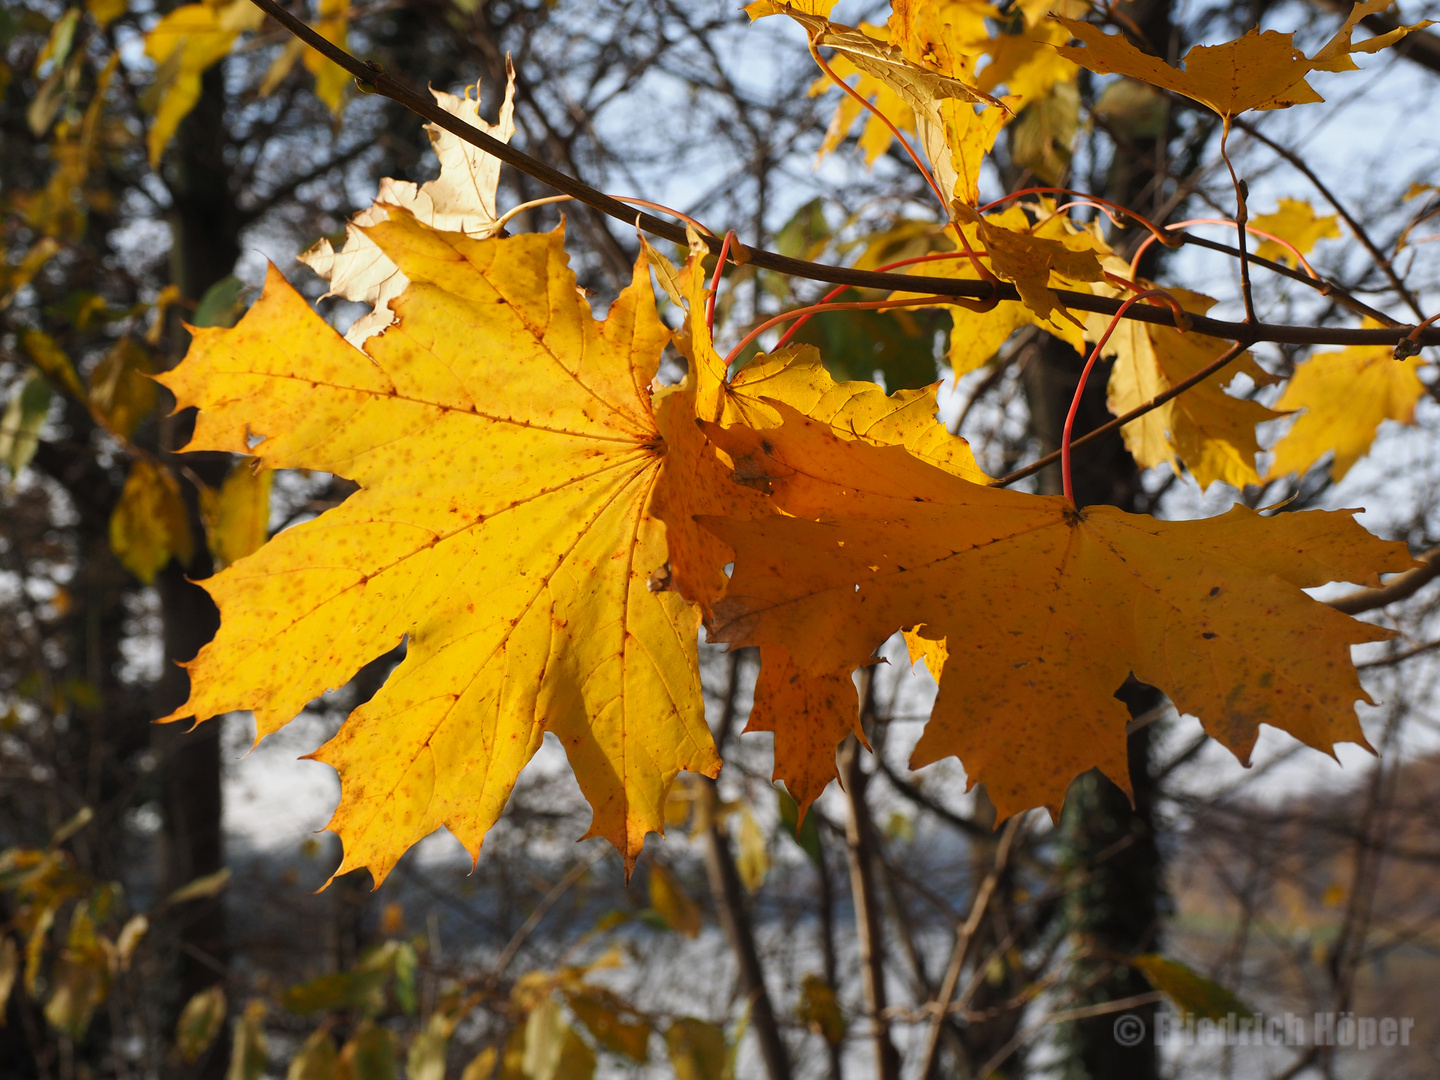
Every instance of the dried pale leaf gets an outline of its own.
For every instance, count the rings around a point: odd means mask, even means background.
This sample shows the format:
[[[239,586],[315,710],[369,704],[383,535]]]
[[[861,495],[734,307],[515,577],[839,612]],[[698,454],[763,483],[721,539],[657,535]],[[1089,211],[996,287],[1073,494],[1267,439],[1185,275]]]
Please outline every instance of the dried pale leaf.
[[[146,584],[152,584],[157,573],[174,557],[185,565],[193,556],[193,544],[188,517],[178,484],[169,470],[146,459],[141,458],[134,461],[109,524],[109,544],[120,563]]]
[[[483,240],[498,232],[496,197],[501,162],[444,129],[427,123],[426,129],[440,164],[440,176],[422,185],[386,178],[381,181],[375,204],[355,217],[347,226],[344,247],[338,252],[324,239],[299,257],[329,284],[329,294],[372,305],[372,310],[353,322],[345,338],[357,347],[396,321],[388,304],[403,293],[408,279],[366,232],[387,219],[386,206],[400,207],[429,227]],[[507,143],[514,133],[514,70],[507,56],[507,89],[494,126],[479,118],[479,84],[474,85],[475,96],[459,96],[431,89],[439,107],[500,141]]]
[[[231,869],[226,867],[218,871],[195,879],[171,893],[165,900],[162,906],[167,907],[186,902],[213,897],[226,887],[231,877]]]
[[[697,937],[702,926],[702,917],[700,909],[670,870],[660,863],[652,863],[649,874],[648,887],[651,906],[670,928],[688,938],[693,939]]]
[[[1380,542],[1351,521],[1352,512],[1311,512],[1264,519],[1241,506],[1211,521],[1164,522],[1102,506],[1078,511],[1065,499],[981,487],[926,466],[897,446],[879,447],[838,433],[776,403],[784,423],[763,432],[707,424],[707,433],[746,477],[763,477],[781,514],[750,522],[705,520],[737,554],[730,592],[718,607],[711,639],[754,646],[807,641],[804,664],[815,674],[860,666],[895,630],[920,624],[966,663],[945,665],[934,711],[911,761],[916,768],[953,753],[961,758],[971,784],[984,782],[1002,817],[1041,804],[1056,812],[1072,777],[1095,766],[1127,789],[1126,710],[1112,695],[1130,674],[1165,691],[1181,712],[1197,715],[1213,737],[1246,759],[1264,721],[1328,752],[1338,740],[1365,743],[1353,702],[1367,699],[1350,661],[1350,645],[1387,638],[1391,633],[1342,615],[1301,591],[1332,580],[1378,581],[1378,573],[1414,566],[1403,545]]]
[[[1276,235],[1287,241],[1302,255],[1308,255],[1318,240],[1341,237],[1337,215],[1317,216],[1309,202],[1288,198],[1280,198],[1276,212],[1252,217],[1250,224],[1257,229]],[[1264,238],[1257,246],[1256,255],[1294,267],[1299,266],[1294,252],[1274,241]]]
[[[185,1062],[194,1063],[212,1045],[222,1028],[227,1014],[227,1002],[222,985],[218,983],[194,995],[185,1003],[177,1023],[175,1039],[176,1047]]]
[[[341,772],[342,799],[331,824],[346,844],[340,873],[366,865],[380,881],[411,844],[446,824],[474,855],[545,730],[556,733],[595,812],[590,835],[604,835],[632,862],[648,832],[662,828],[665,795],[680,770],[714,774],[720,765],[704,722],[696,675],[696,613],[677,594],[651,583],[666,567],[667,537],[648,505],[666,463],[648,392],[669,334],[657,318],[645,264],[600,323],[577,294],[560,233],[480,241],[432,231],[398,210],[368,234],[413,283],[394,306],[401,321],[360,351],[346,344],[273,269],[265,293],[233,331],[198,331],[189,358],[162,379],[182,404],[201,407],[191,448],[255,454],[265,467],[331,470],[361,487],[341,506],[275,537],[257,553],[203,583],[221,610],[221,631],[190,666],[192,699],[171,718],[253,708],[261,737],[283,726],[312,698],[408,637],[407,656],[385,685],[315,756]]]
[[[121,970],[128,969],[133,958],[135,951],[149,930],[149,919],[143,914],[136,914],[127,920],[116,940],[115,945],[117,960]]]
[[[1355,463],[1368,452],[1380,425],[1387,420],[1412,425],[1416,403],[1427,390],[1411,361],[1394,360],[1390,346],[1352,346],[1342,350],[1316,354],[1298,366],[1276,406],[1283,410],[1304,410],[1274,448],[1275,456],[1267,480],[1306,470],[1329,451],[1334,455],[1329,471],[1335,481],[1341,480]]]
[[[44,1009],[44,1015],[48,1023],[58,1031],[75,1040],[82,1039],[97,1007],[105,1000],[109,986],[108,974],[102,957],[89,956],[75,957],[68,948],[48,977],[53,989]]]

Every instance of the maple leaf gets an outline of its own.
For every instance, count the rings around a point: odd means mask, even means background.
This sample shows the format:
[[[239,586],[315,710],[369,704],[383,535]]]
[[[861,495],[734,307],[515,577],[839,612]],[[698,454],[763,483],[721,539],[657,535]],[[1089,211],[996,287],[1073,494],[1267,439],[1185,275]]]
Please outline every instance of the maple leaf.
[[[1253,30],[1236,40],[1216,46],[1193,46],[1182,60],[1183,70],[1139,50],[1121,34],[1109,35],[1095,25],[1057,15],[1053,17],[1085,46],[1059,46],[1059,54],[1097,73],[1120,73],[1199,101],[1227,120],[1250,109],[1269,110],[1325,100],[1305,81],[1311,70],[1340,71],[1357,69],[1350,53],[1376,51],[1431,23],[1423,22],[1353,45],[1351,35],[1362,17],[1389,8],[1394,0],[1368,0],[1355,6],[1337,34],[1312,59],[1294,46],[1292,33]]]
[[[374,204],[347,223],[344,247],[337,253],[328,240],[322,240],[298,257],[329,284],[329,294],[372,305],[372,310],[354,321],[345,338],[357,347],[395,321],[388,304],[404,291],[408,279],[367,234],[366,228],[386,220],[385,206],[400,206],[428,227],[482,239],[498,232],[496,198],[501,161],[433,123],[424,125],[441,168],[438,178],[421,184],[382,178]],[[475,84],[475,97],[430,90],[439,106],[487,134],[506,143],[513,135],[515,70],[507,54],[507,88],[495,126],[479,118],[479,84]]]
[[[1227,395],[1224,388],[1237,374],[1245,374],[1260,386],[1276,381],[1246,354],[1232,365],[1120,429],[1128,451],[1145,469],[1167,461],[1178,474],[1181,460],[1203,489],[1220,480],[1237,487],[1259,482],[1254,459],[1260,448],[1255,436],[1256,425],[1283,415],[1256,402]],[[1121,416],[1185,380],[1226,351],[1230,343],[1220,339],[1153,324],[1122,320],[1112,333],[1102,354],[1116,356],[1109,380],[1107,404],[1113,415]],[[1212,298],[1174,287],[1169,291],[1186,311],[1204,314],[1215,302]],[[1110,318],[1092,314],[1087,320],[1089,336],[1098,340]]]
[[[1273,234],[1290,243],[1302,256],[1308,254],[1319,240],[1341,237],[1337,215],[1317,216],[1309,202],[1288,198],[1280,198],[1276,212],[1251,217],[1250,224],[1256,229]],[[1273,240],[1263,239],[1256,247],[1256,255],[1297,268],[1298,262],[1295,253]]]
[[[180,405],[200,407],[192,448],[252,454],[266,468],[309,468],[344,475],[360,487],[343,505],[290,530],[204,583],[222,613],[219,634],[189,666],[192,697],[168,719],[253,709],[260,738],[283,726],[310,700],[405,640],[406,656],[383,687],[315,756],[340,772],[343,796],[329,827],[342,836],[346,856],[337,873],[367,865],[379,883],[411,844],[445,824],[474,855],[546,730],[559,737],[595,815],[589,835],[604,835],[633,863],[648,831],[662,829],[665,793],[679,770],[716,774],[720,765],[704,721],[696,668],[697,611],[671,590],[650,586],[665,564],[667,537],[648,505],[665,457],[648,390],[669,335],[657,317],[643,261],[603,322],[594,321],[567,265],[561,232],[483,240],[431,230],[396,207],[363,231],[411,283],[391,304],[398,321],[360,352],[331,330],[273,268],[262,297],[233,330],[198,329],[188,359],[162,378]]]
[[[711,637],[739,645],[807,644],[797,661],[811,676],[830,679],[870,661],[874,650],[896,630],[923,624],[923,636],[944,641],[947,653],[933,714],[911,760],[915,768],[951,754],[961,757],[971,784],[984,783],[1002,818],[1038,804],[1056,812],[1071,778],[1096,766],[1127,791],[1126,710],[1112,695],[1130,674],[1167,692],[1179,711],[1199,716],[1208,733],[1246,759],[1264,722],[1285,729],[1308,745],[1328,750],[1338,741],[1365,742],[1352,705],[1366,698],[1349,659],[1349,645],[1392,636],[1313,600],[1301,590],[1333,580],[1377,581],[1377,572],[1414,566],[1403,545],[1379,541],[1350,520],[1353,511],[1300,513],[1265,519],[1243,507],[1206,521],[1164,522],[1102,506],[1076,510],[1066,499],[985,488],[918,461],[902,448],[849,438],[773,400],[782,424],[765,430],[707,424],[707,433],[748,478],[763,477],[779,513],[751,521],[705,519],[736,553],[735,569]]]
[[[1427,389],[1410,362],[1393,359],[1391,346],[1352,346],[1341,350],[1316,354],[1298,367],[1276,406],[1285,410],[1304,410],[1287,433],[1274,447],[1275,457],[1266,480],[1306,470],[1330,450],[1335,453],[1329,470],[1334,480],[1340,481],[1359,458],[1367,453],[1381,423],[1388,419],[1404,424],[1413,424],[1415,404]]]

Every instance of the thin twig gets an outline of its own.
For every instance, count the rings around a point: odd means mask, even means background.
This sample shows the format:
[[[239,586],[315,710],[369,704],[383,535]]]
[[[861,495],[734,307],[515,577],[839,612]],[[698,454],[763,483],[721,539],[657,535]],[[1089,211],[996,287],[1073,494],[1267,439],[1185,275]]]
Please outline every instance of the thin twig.
[[[1408,598],[1433,579],[1440,576],[1440,547],[1434,547],[1419,556],[1419,561],[1423,564],[1400,574],[1377,588],[1364,588],[1329,601],[1330,606],[1342,612],[1353,615],[1378,609]]]
[[[1244,352],[1247,345],[1242,340],[1233,345],[1213,361],[1189,377],[1149,401],[1072,441],[1071,451],[1099,438],[1152,411],[1220,371]],[[988,486],[1003,487],[1026,477],[1059,460],[1062,454],[1057,450],[1018,470],[991,482]],[[1137,304],[1131,311],[1169,311],[1164,308],[1154,308]]]
[[[956,988],[971,941],[989,906],[990,900],[1008,861],[1010,850],[1024,815],[1016,815],[1006,825],[995,854],[994,864],[975,895],[969,915],[957,934],[948,966],[940,988],[933,1003],[934,1011],[927,1034],[926,1046],[918,1076],[923,1080],[929,1080],[934,1070],[946,1013]]]

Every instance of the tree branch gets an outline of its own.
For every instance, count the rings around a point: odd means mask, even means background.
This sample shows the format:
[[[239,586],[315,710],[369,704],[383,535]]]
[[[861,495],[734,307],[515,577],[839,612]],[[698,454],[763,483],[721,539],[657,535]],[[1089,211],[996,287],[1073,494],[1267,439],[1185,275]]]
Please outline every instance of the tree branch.
[[[1408,598],[1433,579],[1440,576],[1440,547],[1434,547],[1419,556],[1422,565],[1398,575],[1379,587],[1361,589],[1328,602],[1330,606],[1342,612],[1353,615],[1378,609]]]
[[[451,115],[406,82],[386,72],[375,62],[361,61],[329,42],[273,0],[250,0],[305,43],[354,76],[362,89],[392,99],[422,118],[547,185],[616,220],[684,246],[687,242],[684,227],[642,212],[567,175]],[[748,248],[747,261],[755,266],[810,280],[892,291],[919,292],[982,300],[1017,301],[1020,296],[1014,285],[961,279],[912,276],[813,263],[757,248]],[[1248,324],[1191,316],[1191,328],[1206,335],[1252,343],[1260,341],[1295,344],[1393,345],[1409,334],[1409,327],[1371,329],[1306,327],[1259,323]],[[1054,290],[1063,306],[1112,316],[1121,308],[1121,300],[1068,290]],[[1171,327],[1176,324],[1170,308],[1135,304],[1126,312],[1130,319]],[[1421,345],[1440,345],[1440,326],[1421,330],[1417,339]],[[705,240],[717,252],[721,241],[717,236]]]

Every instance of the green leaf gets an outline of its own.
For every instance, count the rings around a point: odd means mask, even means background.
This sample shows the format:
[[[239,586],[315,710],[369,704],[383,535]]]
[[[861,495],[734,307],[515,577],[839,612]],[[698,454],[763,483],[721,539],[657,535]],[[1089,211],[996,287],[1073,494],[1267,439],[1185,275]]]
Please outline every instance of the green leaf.
[[[353,1008],[368,1013],[377,1013],[384,1008],[383,988],[389,974],[387,970],[362,969],[353,971],[327,974],[290,988],[283,993],[281,1001],[285,1009],[299,1015]]]
[[[1129,963],[1140,970],[1154,987],[1165,994],[1181,1014],[1221,1020],[1231,1013],[1241,1017],[1252,1017],[1254,1013],[1228,989],[1196,973],[1182,963],[1154,954],[1134,957]]]
[[[398,1054],[394,1036],[386,1029],[367,1019],[360,1026],[341,1052],[342,1069],[349,1080],[398,1080]]]
[[[791,341],[817,347],[828,371],[838,381],[862,380],[874,382],[877,371],[881,373],[887,391],[922,388],[937,381],[936,335],[948,331],[951,316],[940,310],[887,312],[842,310],[818,313],[802,325]],[[836,297],[836,302],[852,302],[861,299],[861,293],[850,288]]]
[[[210,327],[233,327],[247,308],[243,298],[244,283],[232,275],[217,282],[206,291],[199,302],[190,323],[197,328]]]
[[[798,807],[792,796],[782,788],[776,787],[780,821],[784,830],[807,854],[817,866],[822,864],[822,853],[816,818],[813,813],[807,814],[803,826],[799,821]]]
[[[312,1033],[292,1060],[287,1071],[287,1080],[336,1080],[339,1056],[333,1039],[327,1030],[323,1028]]]

